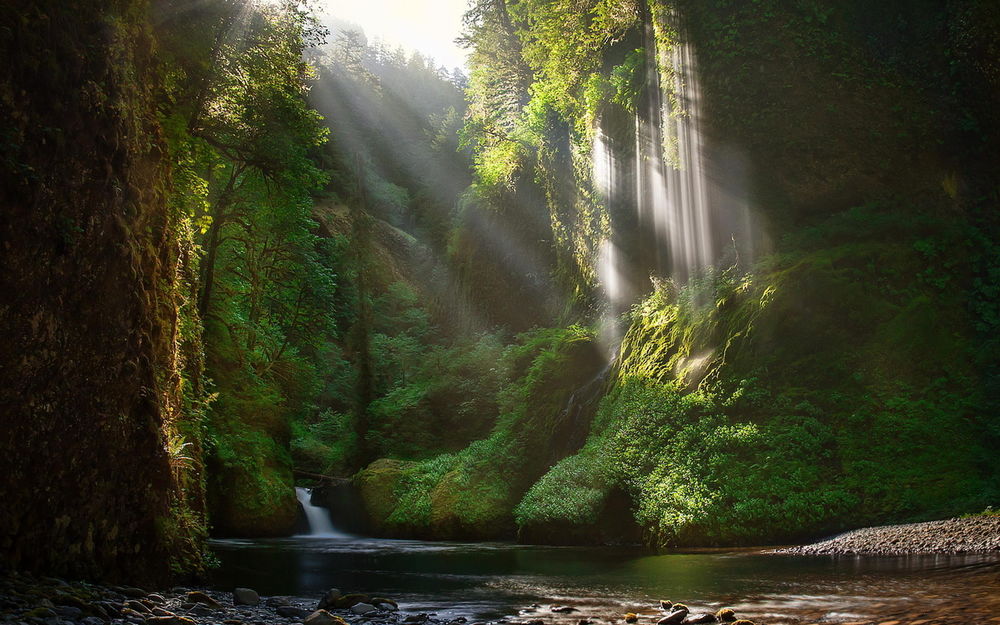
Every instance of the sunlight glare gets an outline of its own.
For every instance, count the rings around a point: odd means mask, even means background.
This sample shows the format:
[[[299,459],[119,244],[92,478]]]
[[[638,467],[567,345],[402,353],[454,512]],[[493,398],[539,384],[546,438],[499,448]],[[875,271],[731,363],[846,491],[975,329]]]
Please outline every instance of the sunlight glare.
[[[438,65],[442,65],[450,70],[457,67],[464,70],[467,62],[465,51],[456,45],[454,40],[461,34],[463,14],[467,6],[467,0],[366,0],[362,2],[355,0],[321,0],[318,5],[320,13],[326,17],[353,23],[361,27],[369,39],[379,39],[391,47],[401,46],[405,49],[418,51],[423,55],[432,57]]]

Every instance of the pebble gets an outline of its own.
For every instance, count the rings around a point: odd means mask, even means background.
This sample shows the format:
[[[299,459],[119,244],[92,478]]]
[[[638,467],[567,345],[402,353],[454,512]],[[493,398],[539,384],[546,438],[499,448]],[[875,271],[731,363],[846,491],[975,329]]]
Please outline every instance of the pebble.
[[[853,555],[882,555],[945,554],[996,552],[1000,549],[1000,515],[980,515],[971,517],[955,518],[940,521],[864,528],[850,531],[816,543],[777,550],[778,553]]]

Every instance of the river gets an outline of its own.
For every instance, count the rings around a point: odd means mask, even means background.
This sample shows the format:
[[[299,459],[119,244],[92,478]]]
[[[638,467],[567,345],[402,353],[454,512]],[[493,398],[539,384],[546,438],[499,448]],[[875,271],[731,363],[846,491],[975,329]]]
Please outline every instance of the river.
[[[305,536],[271,540],[216,540],[211,543],[221,563],[212,581],[219,590],[248,585],[265,595],[319,596],[329,588],[378,594],[396,599],[405,613],[437,613],[440,618],[464,616],[474,621],[542,619],[557,625],[585,618],[621,623],[621,614],[630,611],[655,615],[657,599],[683,601],[695,611],[710,611],[726,605],[758,623],[876,623],[898,619],[911,623],[970,623],[1000,615],[1000,556],[828,557],[772,554],[760,549],[653,553],[638,549],[528,546],[509,543],[449,543],[365,538]],[[564,615],[550,613],[552,605],[573,606],[577,611]]]

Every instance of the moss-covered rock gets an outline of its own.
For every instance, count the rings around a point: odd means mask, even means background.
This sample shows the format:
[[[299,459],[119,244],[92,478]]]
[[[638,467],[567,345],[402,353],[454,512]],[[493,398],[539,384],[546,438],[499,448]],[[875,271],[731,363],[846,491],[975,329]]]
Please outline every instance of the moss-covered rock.
[[[522,344],[511,349],[506,357],[515,382],[501,393],[500,402],[505,411],[489,437],[475,442],[457,453],[440,455],[422,462],[377,461],[354,477],[372,519],[372,527],[380,533],[438,538],[482,539],[514,536],[515,526],[513,511],[527,489],[554,462],[574,451],[583,440],[590,419],[579,420],[579,414],[566,408],[573,391],[593,380],[603,366],[603,360],[589,331],[574,327],[562,330],[544,330],[522,337]]]

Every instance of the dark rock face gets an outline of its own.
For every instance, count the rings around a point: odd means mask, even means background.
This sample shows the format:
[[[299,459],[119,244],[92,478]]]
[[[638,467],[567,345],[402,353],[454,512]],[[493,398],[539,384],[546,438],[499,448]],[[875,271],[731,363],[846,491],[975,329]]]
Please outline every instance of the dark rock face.
[[[311,501],[313,505],[325,507],[330,511],[331,520],[335,527],[351,533],[367,533],[369,526],[363,500],[359,491],[349,478],[323,483],[312,490]]]
[[[163,190],[167,174],[153,96],[158,81],[153,68],[153,44],[145,29],[143,1],[104,2],[76,0],[68,2],[22,2],[3,11],[16,16],[0,33],[0,111],[4,157],[0,161],[0,390],[0,558],[14,568],[83,577],[128,579],[134,583],[165,578],[171,549],[161,527],[169,518],[170,470],[162,426],[181,406],[177,368],[177,311],[170,291],[177,278],[177,245]]]

